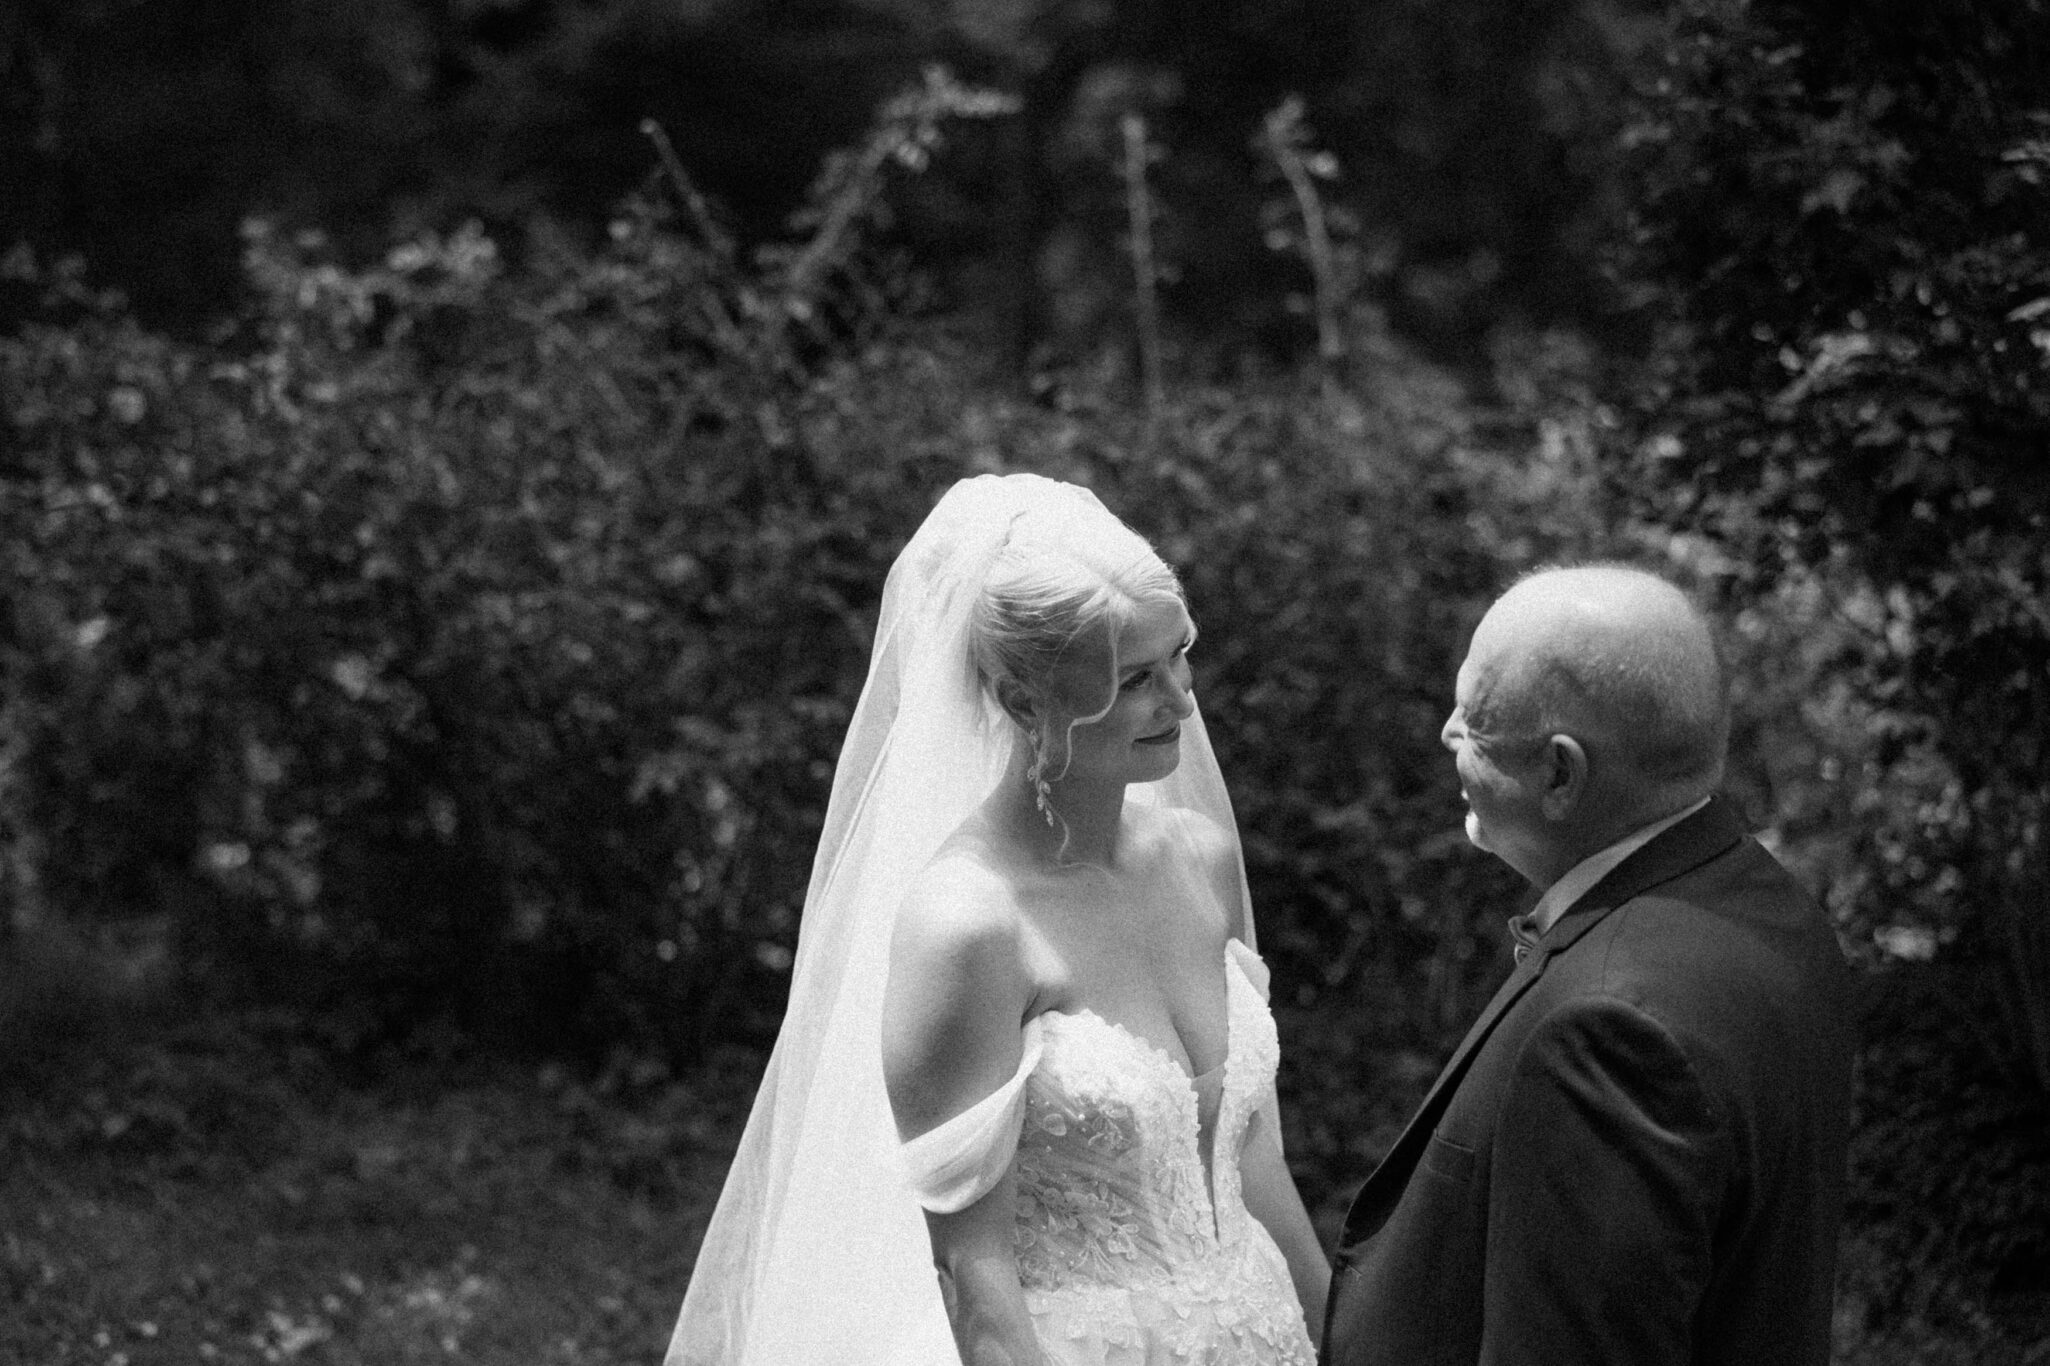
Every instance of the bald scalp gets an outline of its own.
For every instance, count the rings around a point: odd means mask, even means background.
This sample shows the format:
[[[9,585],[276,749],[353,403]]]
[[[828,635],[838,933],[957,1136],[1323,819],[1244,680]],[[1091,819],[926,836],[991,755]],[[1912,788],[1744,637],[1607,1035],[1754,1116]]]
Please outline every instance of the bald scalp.
[[[1629,771],[1615,775],[1666,797],[1708,795],[1720,781],[1728,737],[1727,687],[1709,621],[1679,588],[1650,572],[1614,563],[1539,570],[1519,581],[1496,601],[1476,631],[1473,656],[1485,661],[1487,715],[1473,718],[1483,729],[1512,742],[1568,733]]]

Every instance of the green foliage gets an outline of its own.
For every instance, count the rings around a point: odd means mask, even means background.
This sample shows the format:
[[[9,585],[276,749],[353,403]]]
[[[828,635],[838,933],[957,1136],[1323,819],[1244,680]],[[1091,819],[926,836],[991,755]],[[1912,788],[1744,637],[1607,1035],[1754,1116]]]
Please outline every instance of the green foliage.
[[[2050,799],[2042,785],[2050,723],[2050,483],[2042,455],[2050,427],[2050,249],[2039,231],[2050,196],[2042,5],[1832,8],[1696,0],[1646,67],[1635,98],[1632,238],[1617,264],[1644,287],[1660,335],[1615,452],[1643,518],[1707,535],[1724,556],[1716,572],[1737,600],[1807,601],[1814,626],[1801,666],[1834,689],[1839,750],[1808,781],[1812,805],[1858,833],[1842,905],[1860,940],[1968,964],[1996,979],[1991,1036],[2016,1083],[2050,1094]]]
[[[1354,319],[1358,398],[1283,374],[1180,391],[1147,421],[1098,380],[1058,381],[1030,404],[990,386],[968,350],[887,323],[852,234],[895,147],[927,147],[934,116],[976,107],[944,83],[930,85],[822,195],[824,233],[746,264],[696,220],[682,230],[654,203],[630,204],[597,254],[543,241],[512,271],[481,231],[414,239],[363,271],[326,260],[319,242],[251,228],[247,264],[260,306],[216,348],[166,342],[63,274],[40,279],[51,317],[0,343],[19,455],[0,491],[9,536],[8,857],[53,915],[172,914],[190,971],[329,1004],[337,1029],[373,1035],[438,1019],[563,1043],[637,1037],[689,1054],[714,1038],[760,1039],[773,1023],[834,748],[860,684],[875,603],[889,558],[945,483],[982,467],[1030,467],[1092,482],[1182,565],[1211,643],[1205,686],[1241,805],[1270,945],[1302,985],[1291,1009],[1354,1012],[1365,993],[1377,1028],[1424,1055],[1469,1014],[1495,966],[1492,919],[1513,891],[1500,869],[1465,850],[1435,734],[1461,633],[1510,561],[1536,548],[1474,539],[1468,497],[1499,479],[1508,431],[1484,431],[1455,385],[1402,355],[1371,313]],[[1517,501],[1497,486],[1488,517],[1517,516]]]
[[[1983,983],[1916,964],[1890,968],[1868,979],[1874,1000],[1851,1155],[1851,1202],[1839,1284],[1839,1339],[1861,1345],[1872,1360],[1898,1359],[1937,1363],[2029,1359],[2050,1317],[2050,1122],[2001,1072],[1991,1050],[1958,1046],[1956,1035],[1987,1009]],[[1911,1356],[1888,1358],[1888,1343],[1916,1345]]]
[[[407,242],[364,271],[323,260],[320,243],[251,227],[246,263],[258,303],[225,346],[185,346],[149,334],[65,273],[46,280],[48,315],[0,345],[18,457],[0,488],[9,570],[7,836],[14,880],[66,914],[174,913],[195,970],[318,966],[375,1028],[436,1015],[561,1041],[647,1036],[686,1050],[772,1021],[795,920],[832,749],[860,682],[871,600],[934,475],[922,436],[863,422],[871,409],[926,423],[919,356],[877,344],[843,367],[814,365],[827,318],[859,337],[878,294],[849,270],[886,165],[930,154],[948,115],[987,112],[982,98],[937,75],[883,116],[869,155],[825,184],[823,231],[796,252],[744,263],[712,233],[680,234],[654,201],[631,201],[597,254],[544,240],[516,272],[478,229]]]
[[[324,231],[352,265],[374,260],[393,237],[479,219],[516,254],[520,231],[544,215],[593,238],[646,165],[640,122],[661,122],[693,177],[723,204],[743,242],[774,239],[826,154],[859,138],[875,105],[930,61],[948,61],[1020,99],[1020,117],[973,139],[973,153],[896,203],[900,238],[945,275],[952,305],[999,331],[1021,372],[1037,348],[1072,357],[1121,334],[1127,270],[1116,244],[1124,225],[1113,169],[1119,116],[1139,113],[1176,155],[1159,169],[1164,312],[1173,331],[1300,348],[1309,338],[1284,308],[1283,274],[1261,244],[1264,194],[1249,141],[1284,97],[1298,95],[1346,174],[1332,199],[1373,225],[1374,287],[1406,331],[1481,364],[1487,332],[1503,315],[1594,321],[1602,296],[1587,246],[1606,161],[1611,7],[1584,0],[1326,0],[1269,5],[1003,0],[938,9],[906,0],[823,0],[795,7],[757,0],[224,0],[199,12],[107,0],[17,0],[0,21],[0,225],[0,246],[24,236],[46,253],[86,252],[98,279],[119,282],[150,320],[198,331],[237,303],[236,225],[249,214]]]
[[[1993,1360],[2040,1329],[2049,1156],[2041,1141],[2050,1088],[2050,772],[2049,481],[2042,455],[2050,432],[2050,248],[2040,229],[2050,198],[2042,3],[1860,7],[1688,0],[1644,54],[1626,133],[1630,216],[1614,267],[1637,293],[1653,342],[1625,383],[1624,419],[1605,441],[1606,464],[1643,533],[1679,546],[1734,616],[1741,784],[1780,852],[1821,891],[1871,982],[1838,1340],[1870,1361]]]
[[[409,1021],[448,1007],[465,1020],[601,1038],[623,1027],[687,1043],[763,1019],[797,911],[789,850],[808,846],[826,759],[860,674],[860,612],[896,526],[916,510],[900,484],[916,454],[831,471],[797,453],[795,432],[832,423],[841,394],[720,356],[706,260],[643,213],[622,218],[610,251],[509,278],[478,234],[402,246],[372,271],[348,273],[256,231],[249,256],[265,305],[238,348],[212,356],[166,344],[60,281],[77,321],[26,328],[3,349],[21,465],[7,479],[10,717],[21,766],[15,856],[35,858],[38,890],[64,912],[119,914],[160,905],[186,914],[194,954],[246,962],[254,942],[292,943],[370,993],[373,1015]]]
[[[1340,311],[1354,244],[1325,242],[1319,308],[1333,341],[1310,371],[1246,369],[1228,385],[1172,384],[1140,413],[1117,369],[1047,373],[1029,401],[992,382],[971,347],[896,315],[902,284],[863,244],[889,202],[881,183],[929,153],[940,118],[993,112],[990,102],[935,76],[821,177],[799,240],[744,257],[652,129],[679,212],[632,202],[596,252],[538,237],[513,267],[480,230],[412,240],[361,270],[262,227],[247,242],[255,308],[218,348],[164,343],[71,283],[51,283],[62,319],[1,342],[30,462],[5,488],[26,623],[10,646],[37,685],[9,695],[15,778],[0,790],[23,814],[1,844],[55,914],[163,906],[179,923],[188,968],[212,981],[239,971],[263,999],[308,1001],[344,1043],[455,1025],[596,1048],[627,1037],[687,1058],[717,1040],[763,1041],[774,1024],[835,744],[859,688],[876,599],[891,555],[947,482],[985,468],[1034,468],[1094,485],[1181,568],[1205,635],[1200,682],[1239,810],[1265,947],[1287,984],[1291,1144],[1314,1203],[1328,1211],[1385,1146],[1422,1081],[1501,972],[1500,918],[1523,889],[1462,839],[1455,785],[1436,738],[1464,632],[1505,577],[1539,559],[1596,547],[1590,357],[1558,336],[1504,341],[1489,403],[1399,345],[1374,309]],[[1287,128],[1280,144],[1307,175],[1323,158]],[[156,619],[137,602],[203,603]]]
[[[163,907],[177,919],[188,969],[214,980],[240,972],[260,999],[313,1006],[323,1031],[349,1048],[455,1027],[599,1050],[627,1038],[683,1059],[720,1040],[760,1045],[774,1025],[834,749],[860,685],[886,564],[946,483],[984,468],[1031,468],[1091,483],[1180,566],[1203,631],[1199,682],[1238,808],[1265,948],[1287,988],[1291,1146],[1314,1203],[1331,1208],[1385,1146],[1416,1088],[1500,975],[1500,917],[1523,893],[1511,874],[1464,843],[1455,784],[1436,739],[1464,631],[1514,567],[1588,544],[1586,434],[1555,416],[1540,435],[1403,353],[1371,311],[1350,318],[1343,389],[1324,370],[1249,375],[1231,387],[1176,386],[1150,416],[1115,381],[1057,376],[1030,401],[985,383],[980,360],[940,334],[871,323],[835,334],[782,326],[778,274],[740,275],[652,210],[636,209],[596,258],[563,248],[511,273],[481,234],[412,241],[360,273],[257,230],[249,258],[266,303],[229,353],[205,356],[157,341],[85,296],[68,326],[27,329],[0,350],[40,406],[17,417],[36,475],[4,485],[26,622],[8,648],[36,685],[13,696],[18,822],[9,840],[55,917]],[[1504,359],[1505,387],[1550,410],[1579,361],[1551,342]],[[138,604],[203,602],[156,618]]]

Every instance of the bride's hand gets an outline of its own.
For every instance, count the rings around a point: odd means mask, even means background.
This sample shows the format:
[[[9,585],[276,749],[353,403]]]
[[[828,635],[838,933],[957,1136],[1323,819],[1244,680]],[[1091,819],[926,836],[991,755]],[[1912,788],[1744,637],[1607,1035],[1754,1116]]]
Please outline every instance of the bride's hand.
[[[1247,1208],[1267,1230],[1283,1254],[1304,1313],[1306,1327],[1313,1345],[1320,1344],[1331,1277],[1330,1261],[1316,1235],[1284,1157],[1273,1107],[1268,1105],[1254,1117],[1240,1159],[1243,1198]]]

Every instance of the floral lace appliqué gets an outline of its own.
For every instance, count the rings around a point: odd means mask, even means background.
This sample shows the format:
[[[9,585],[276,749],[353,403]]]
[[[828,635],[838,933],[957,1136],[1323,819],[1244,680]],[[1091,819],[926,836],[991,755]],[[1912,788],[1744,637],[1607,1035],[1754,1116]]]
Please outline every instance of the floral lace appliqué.
[[[1214,1173],[1207,1173],[1201,1156],[1197,1093],[1187,1073],[1161,1049],[1088,1011],[1042,1015],[1046,1050],[1029,1078],[1016,1162],[1018,1200],[1015,1238],[1022,1282],[1044,1346],[1062,1365],[1140,1359],[1190,1366],[1308,1366],[1314,1359],[1284,1260],[1263,1227],[1244,1209],[1237,1157],[1249,1125],[1276,1072],[1279,1043],[1265,1002],[1237,959],[1227,965],[1230,1038],[1211,1148]]]

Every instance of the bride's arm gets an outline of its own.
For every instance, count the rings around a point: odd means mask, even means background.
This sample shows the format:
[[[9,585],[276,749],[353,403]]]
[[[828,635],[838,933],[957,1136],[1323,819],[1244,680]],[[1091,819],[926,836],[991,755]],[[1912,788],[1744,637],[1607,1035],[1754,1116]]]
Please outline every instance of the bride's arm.
[[[957,1214],[926,1214],[941,1291],[963,1366],[1041,1366],[1043,1360],[1021,1290],[1012,1239],[1015,1220],[1015,1178],[1009,1173],[986,1196]]]
[[[1252,1118],[1240,1159],[1243,1198],[1249,1212],[1267,1229],[1286,1259],[1313,1344],[1320,1341],[1331,1274],[1329,1261],[1318,1239],[1284,1157],[1272,1107],[1263,1107]]]
[[[1280,1137],[1278,1100],[1271,1087],[1264,1102],[1250,1122],[1240,1159],[1243,1198],[1248,1210],[1267,1230],[1285,1257],[1313,1345],[1321,1340],[1331,1273],[1329,1260],[1318,1239],[1286,1162]],[[1227,933],[1238,940],[1251,940],[1251,927],[1236,844],[1225,830],[1200,821],[1201,854],[1211,882],[1226,909]]]
[[[883,1015],[883,1053],[885,1080],[900,1136],[910,1141],[960,1114],[1013,1078],[1022,1057],[1021,1019],[1032,995],[1020,948],[1017,919],[1006,888],[986,871],[958,862],[935,866],[920,877],[899,916],[891,947],[891,968]],[[925,1215],[937,1272],[949,1320],[964,1366],[1041,1366],[1042,1360],[1020,1283],[1013,1243],[1016,1180],[1008,1170],[995,1186],[960,1211]]]

